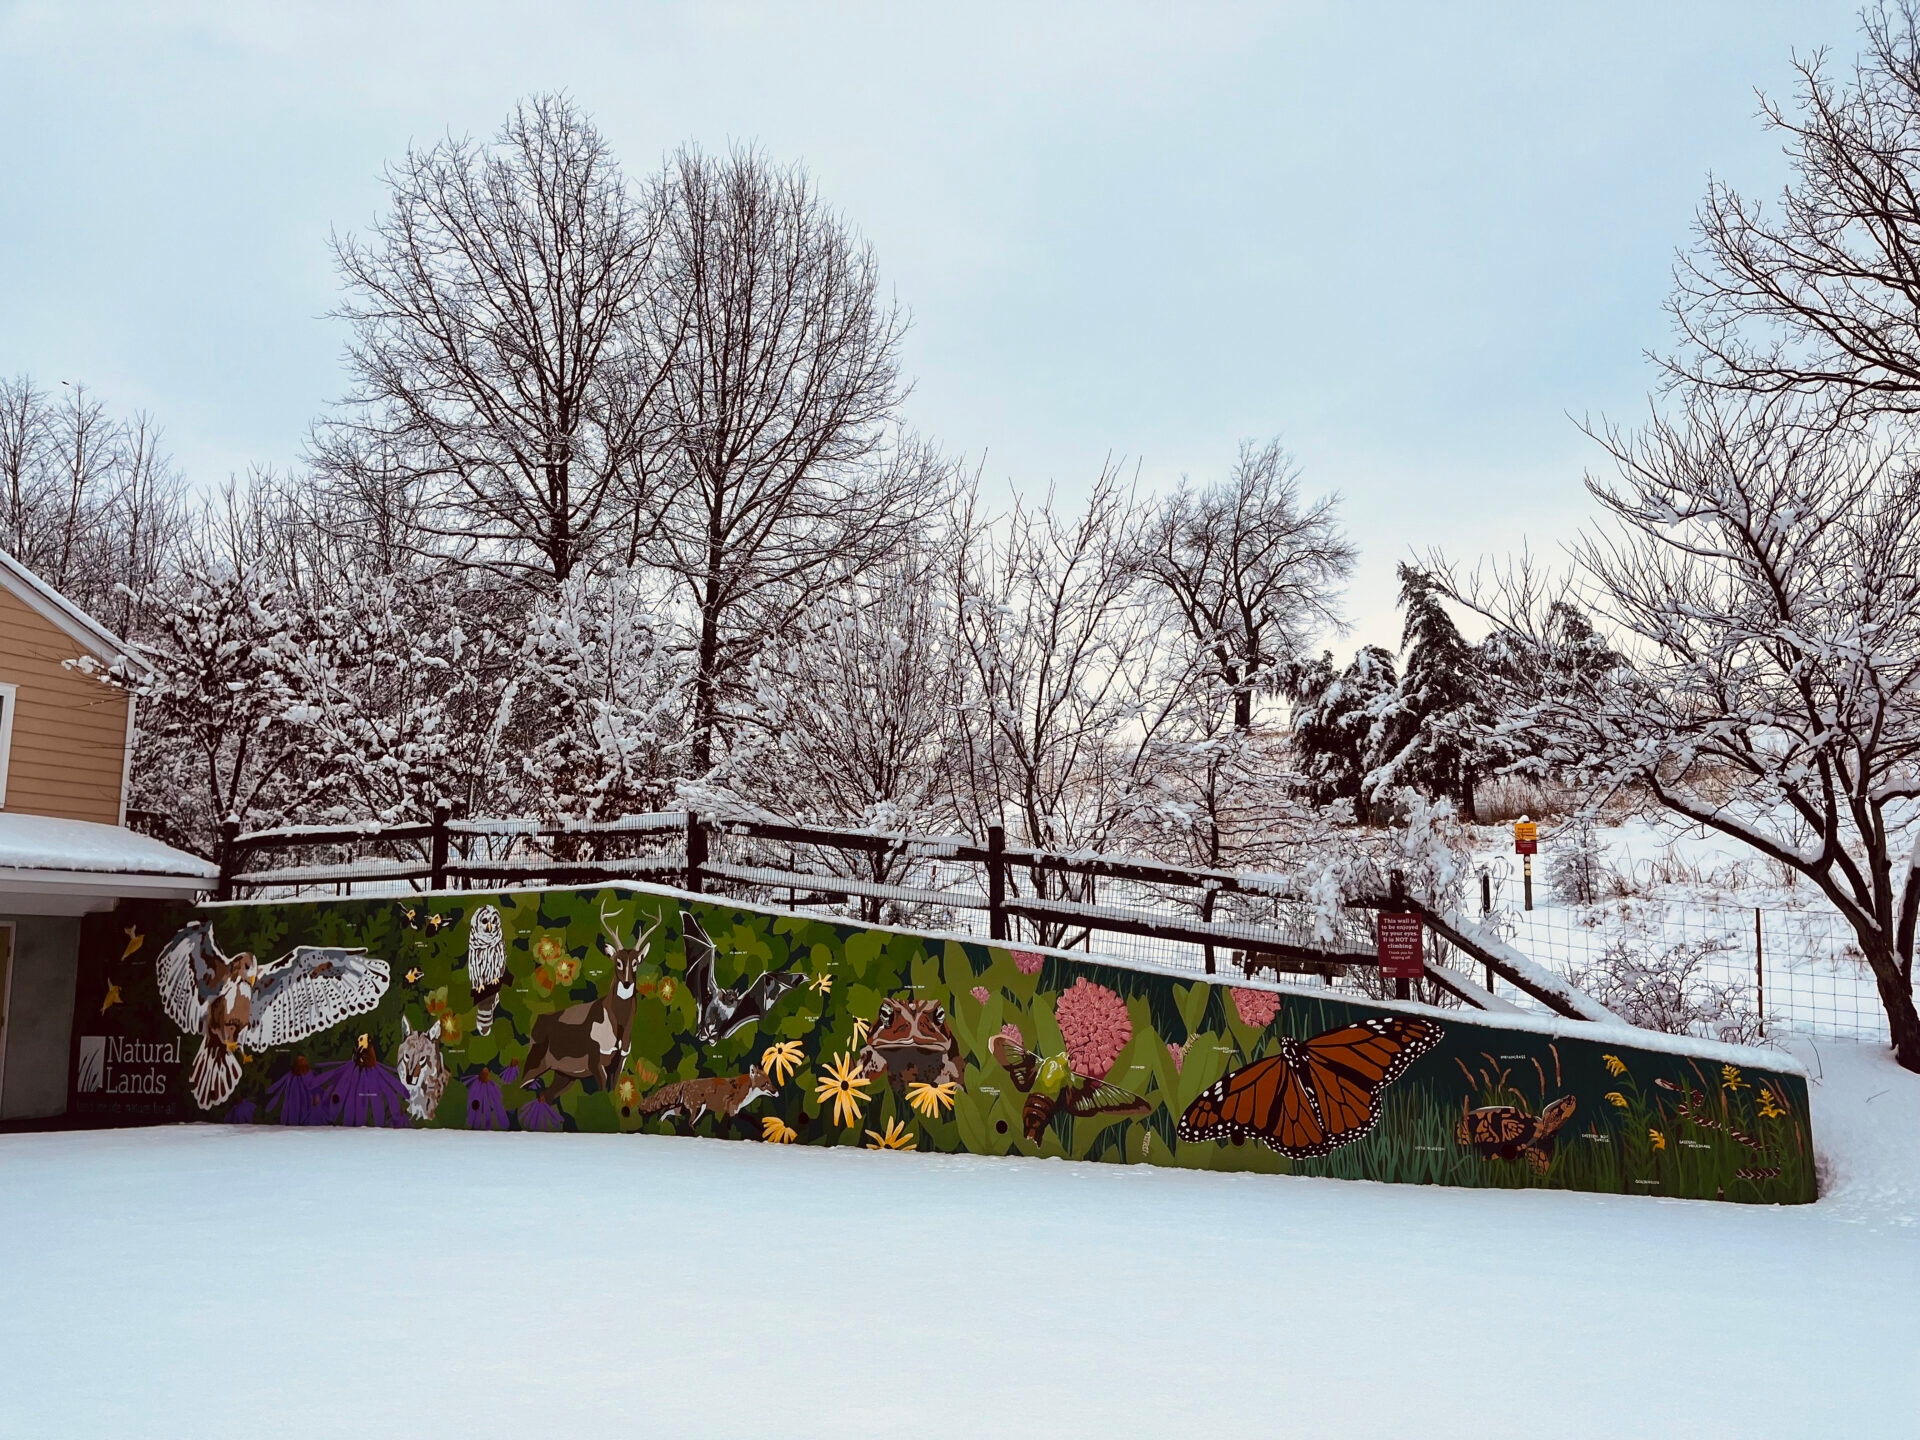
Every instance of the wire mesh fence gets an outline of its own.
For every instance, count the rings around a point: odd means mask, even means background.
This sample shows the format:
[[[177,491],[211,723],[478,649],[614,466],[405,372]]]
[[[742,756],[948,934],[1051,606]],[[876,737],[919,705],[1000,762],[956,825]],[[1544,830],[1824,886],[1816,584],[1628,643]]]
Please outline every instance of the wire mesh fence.
[[[1849,925],[1835,912],[1670,900],[1637,899],[1593,906],[1495,910],[1490,918],[1518,949],[1587,990],[1604,989],[1608,979],[1635,965],[1674,976],[1682,971],[1723,1012],[1721,1028],[1757,1038],[1777,1029],[1825,1037],[1887,1041],[1889,1032],[1880,992]]]

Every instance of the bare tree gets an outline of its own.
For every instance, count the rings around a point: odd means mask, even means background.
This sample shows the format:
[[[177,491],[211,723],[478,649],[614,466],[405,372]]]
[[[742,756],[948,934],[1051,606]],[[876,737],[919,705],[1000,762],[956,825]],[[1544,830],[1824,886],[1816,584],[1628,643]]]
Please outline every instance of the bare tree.
[[[1654,416],[1639,432],[1598,432],[1618,469],[1613,482],[1587,482],[1613,524],[1589,536],[1575,553],[1578,584],[1626,661],[1601,646],[1602,663],[1523,667],[1544,689],[1515,688],[1510,724],[1526,727],[1551,764],[1586,771],[1605,785],[1640,787],[1673,814],[1733,838],[1809,879],[1851,925],[1879,987],[1900,1064],[1920,1071],[1920,1027],[1911,987],[1920,893],[1920,526],[1920,458],[1909,437],[1844,426],[1788,395],[1744,396],[1696,388],[1677,417]],[[1548,652],[1553,589],[1524,572],[1491,589],[1452,585],[1510,638]]]
[[[907,440],[887,446],[887,425],[899,401],[898,350],[904,319],[881,295],[873,252],[824,207],[803,169],[777,167],[756,152],[737,150],[720,159],[686,149],[670,164],[664,185],[666,310],[686,323],[662,397],[676,446],[675,471],[642,554],[675,577],[695,618],[696,681],[692,765],[701,774],[710,766],[728,678],[738,676],[764,636],[779,632],[819,591],[889,548],[939,498],[941,465],[929,449]]]
[[[656,214],[631,195],[602,136],[566,97],[545,94],[516,106],[491,149],[451,138],[425,151],[412,150],[388,175],[390,208],[367,241],[337,237],[333,249],[349,298],[337,313],[354,327],[348,361],[357,383],[347,412],[320,427],[315,442],[322,468],[352,477],[376,456],[387,478],[423,483],[428,501],[417,523],[468,561],[562,582],[636,513],[654,465],[654,396],[677,338],[669,309],[657,304]]]
[[[1161,502],[1144,537],[1142,567],[1176,615],[1207,676],[1232,695],[1232,725],[1244,734],[1253,727],[1255,698],[1281,690],[1287,664],[1297,659],[1314,632],[1338,623],[1337,602],[1358,553],[1339,526],[1337,495],[1302,503],[1296,467],[1276,440],[1259,447],[1246,441],[1226,482],[1195,492],[1184,484]]]
[[[1845,78],[1831,75],[1825,50],[1797,60],[1798,106],[1794,111],[1762,95],[1763,120],[1784,135],[1795,178],[1773,209],[1719,181],[1712,183],[1698,215],[1699,244],[1679,265],[1671,308],[1683,341],[1682,352],[1665,363],[1677,378],[1759,393],[1821,393],[1837,414],[1920,411],[1920,125],[1920,7],[1910,0],[1864,12],[1866,51]]]
[[[1182,696],[1158,664],[1165,632],[1164,612],[1141,595],[1137,565],[1141,535],[1132,502],[1109,465],[1078,515],[1020,506],[998,527],[988,524],[968,502],[956,521],[958,551],[953,567],[957,622],[954,762],[955,808],[976,836],[993,824],[1006,825],[1014,842],[1053,851],[1100,848],[1134,811],[1150,754]],[[1063,898],[1076,878],[1036,869],[1030,881],[1040,898]],[[1045,944],[1067,939],[1062,927],[1040,924],[1038,934]]]
[[[799,618],[791,633],[765,648],[750,667],[751,695],[719,773],[728,790],[721,804],[794,822],[896,833],[938,834],[951,821],[947,744],[952,729],[954,616],[940,582],[950,558],[942,546],[923,540],[858,575],[845,575]],[[822,847],[813,862],[877,884],[899,884],[916,860],[902,849],[846,853]],[[910,918],[898,910],[884,914],[880,900],[861,896],[857,913],[866,921]]]
[[[81,385],[63,386],[51,397],[24,377],[0,384],[0,546],[127,639],[144,634],[149,618],[143,602],[172,564],[186,521],[182,479],[161,447],[159,428],[145,412],[118,421]]]

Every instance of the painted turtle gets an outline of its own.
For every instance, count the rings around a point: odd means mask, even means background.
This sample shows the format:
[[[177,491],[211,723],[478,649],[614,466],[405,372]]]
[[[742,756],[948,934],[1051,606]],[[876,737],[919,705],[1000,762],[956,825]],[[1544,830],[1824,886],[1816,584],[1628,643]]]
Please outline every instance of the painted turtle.
[[[1456,1139],[1463,1146],[1470,1146],[1482,1157],[1512,1161],[1524,1155],[1536,1171],[1544,1174],[1548,1170],[1556,1135],[1577,1108],[1573,1096],[1563,1096],[1547,1104],[1539,1116],[1534,1116],[1522,1107],[1507,1105],[1482,1107],[1466,1111],[1456,1126]]]

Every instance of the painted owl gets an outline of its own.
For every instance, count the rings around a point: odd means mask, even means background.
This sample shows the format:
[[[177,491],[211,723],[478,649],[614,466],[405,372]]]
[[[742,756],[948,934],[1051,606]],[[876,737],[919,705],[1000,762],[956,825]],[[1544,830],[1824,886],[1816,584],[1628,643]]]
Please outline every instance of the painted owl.
[[[477,1009],[476,1032],[481,1035],[488,1034],[492,1024],[499,994],[506,977],[506,959],[501,915],[496,906],[482,905],[476,909],[470,922],[466,963],[471,991]]]

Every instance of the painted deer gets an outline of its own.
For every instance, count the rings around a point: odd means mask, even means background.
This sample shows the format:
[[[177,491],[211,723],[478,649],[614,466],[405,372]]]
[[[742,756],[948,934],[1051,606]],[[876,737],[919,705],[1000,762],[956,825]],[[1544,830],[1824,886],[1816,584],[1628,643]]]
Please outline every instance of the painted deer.
[[[609,1088],[624,1067],[629,1052],[637,992],[637,972],[661,923],[657,921],[629,947],[622,945],[604,909],[600,916],[605,937],[601,946],[614,960],[613,982],[607,995],[534,1017],[531,1028],[531,1043],[521,1083],[550,1072],[555,1078],[543,1094],[549,1100],[576,1081],[593,1078],[603,1090]]]

